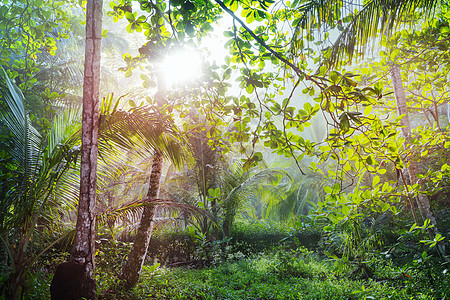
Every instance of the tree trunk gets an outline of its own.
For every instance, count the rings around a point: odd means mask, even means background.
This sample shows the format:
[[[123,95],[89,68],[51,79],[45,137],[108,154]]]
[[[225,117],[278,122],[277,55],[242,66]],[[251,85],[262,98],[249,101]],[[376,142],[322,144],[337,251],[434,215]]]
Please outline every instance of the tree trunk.
[[[17,252],[13,254],[14,263],[14,272],[11,273],[9,277],[9,284],[6,296],[6,299],[21,299],[21,287],[23,283],[23,277],[26,267],[24,250],[26,241],[27,233],[27,229],[23,229],[23,232],[19,244],[18,242]],[[28,228],[26,219],[24,223],[24,228]]]
[[[402,81],[400,69],[399,65],[393,65],[391,69],[391,74],[395,97],[396,99],[398,114],[404,116],[401,121],[402,126],[402,132],[405,138],[405,146],[409,144],[411,128],[408,114],[406,98]],[[423,220],[429,219],[431,225],[435,225],[429,231],[431,238],[434,238],[439,232],[436,220],[432,213],[428,197],[424,194],[420,193],[416,198],[419,210]],[[408,159],[409,166],[408,171],[411,186],[417,183],[420,183],[417,177],[418,171],[418,163],[413,159]],[[445,258],[445,249],[443,245],[438,245],[438,249],[441,256]]]
[[[138,282],[140,274],[148,249],[151,236],[155,211],[155,205],[149,205],[144,207],[143,213],[141,219],[135,240],[133,246],[126,262],[119,277],[123,280],[123,286],[127,289],[133,288]],[[150,201],[157,198],[162,170],[163,156],[159,151],[154,155],[147,196]]]
[[[97,167],[99,112],[100,61],[101,55],[102,21],[102,10],[103,0],[88,0],[86,8],[86,35],[83,98],[82,135],[81,167],[80,174],[80,191],[77,222],[76,227],[76,233],[72,251],[71,260],[82,265],[85,270],[79,285],[76,281],[68,282],[67,290],[76,290],[76,297],[90,299],[96,299],[96,286],[93,274],[95,266],[94,262],[95,250],[95,213],[96,199]],[[70,299],[70,295],[65,299]]]

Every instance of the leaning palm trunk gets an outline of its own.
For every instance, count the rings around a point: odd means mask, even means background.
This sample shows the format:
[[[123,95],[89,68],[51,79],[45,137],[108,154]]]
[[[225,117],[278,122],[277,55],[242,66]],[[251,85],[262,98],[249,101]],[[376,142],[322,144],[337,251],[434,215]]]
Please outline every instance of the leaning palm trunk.
[[[405,138],[405,144],[409,144],[410,133],[411,129],[409,119],[405,94],[401,76],[400,67],[397,65],[393,65],[391,69],[391,74],[395,96],[397,104],[398,115],[404,115],[401,122],[402,126],[402,132]],[[419,211],[424,221],[425,220],[430,220],[430,224],[434,226],[429,231],[431,238],[434,238],[439,232],[436,220],[431,210],[429,199],[425,194],[419,193],[416,199]],[[410,158],[408,168],[408,172],[410,180],[410,184],[413,185],[419,182],[417,177],[418,171],[418,166],[417,162]],[[445,249],[444,245],[438,245],[438,250],[440,255],[445,259]]]
[[[123,280],[123,285],[126,289],[133,288],[138,282],[140,274],[148,249],[152,231],[155,211],[155,204],[151,204],[144,207],[143,213],[141,219],[135,240],[133,246],[126,262],[119,277]],[[149,200],[153,200],[157,198],[162,170],[163,157],[161,152],[156,152],[154,156],[153,161],[148,190],[147,197]]]

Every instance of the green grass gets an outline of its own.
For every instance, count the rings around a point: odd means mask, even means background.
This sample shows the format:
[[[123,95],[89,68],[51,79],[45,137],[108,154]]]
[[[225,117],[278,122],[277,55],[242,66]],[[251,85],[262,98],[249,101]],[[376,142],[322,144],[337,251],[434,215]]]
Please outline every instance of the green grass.
[[[279,252],[272,255],[261,255],[234,262],[230,262],[199,270],[183,268],[161,268],[154,272],[143,271],[139,285],[132,291],[122,293],[105,289],[99,288],[100,299],[268,299],[412,299],[442,299],[441,297],[433,298],[430,291],[407,288],[407,282],[401,279],[384,280],[380,281],[351,279],[337,271],[334,262],[317,258],[310,254],[305,255],[294,252],[290,253]],[[102,283],[98,282],[101,288]]]

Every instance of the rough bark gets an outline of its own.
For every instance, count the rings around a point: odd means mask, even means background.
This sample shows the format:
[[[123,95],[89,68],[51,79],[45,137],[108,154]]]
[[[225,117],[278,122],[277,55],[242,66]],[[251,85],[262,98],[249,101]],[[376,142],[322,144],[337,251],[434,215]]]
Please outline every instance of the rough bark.
[[[133,246],[126,262],[119,277],[123,280],[123,286],[127,289],[133,288],[138,282],[140,274],[148,249],[152,231],[155,211],[155,205],[149,205],[144,207],[143,213],[140,222],[135,240]],[[162,170],[163,157],[161,153],[159,151],[154,155],[147,196],[150,201],[157,198],[159,189]]]
[[[409,144],[411,128],[409,118],[405,93],[401,76],[400,67],[397,65],[393,65],[391,69],[391,75],[397,107],[398,113],[400,115],[404,115],[401,121],[402,126],[402,132],[405,138],[405,146]],[[424,194],[419,194],[416,198],[418,208],[423,220],[429,219],[431,224],[435,226],[429,231],[432,239],[439,233],[436,220],[431,209],[428,197]],[[413,185],[420,182],[417,176],[418,172],[418,163],[413,159],[407,158],[409,164],[408,169],[410,184]],[[445,255],[445,249],[443,245],[439,245],[438,249],[443,258]]]
[[[76,291],[76,295],[89,299],[96,299],[96,286],[93,274],[95,266],[94,262],[95,248],[95,211],[96,199],[97,169],[98,137],[99,113],[100,60],[101,56],[102,10],[103,0],[88,0],[86,8],[86,37],[83,94],[82,135],[81,167],[80,174],[80,191],[76,232],[71,258],[72,261],[82,265],[84,269],[84,273],[80,282],[73,281],[68,283],[74,286],[66,287],[71,290]]]

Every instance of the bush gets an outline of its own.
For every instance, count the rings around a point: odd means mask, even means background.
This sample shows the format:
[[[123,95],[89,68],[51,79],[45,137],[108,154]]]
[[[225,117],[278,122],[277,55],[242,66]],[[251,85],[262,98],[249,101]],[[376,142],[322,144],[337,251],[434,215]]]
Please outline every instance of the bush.
[[[292,229],[284,227],[276,223],[264,223],[260,222],[258,223],[247,224],[241,223],[236,224],[232,231],[232,236],[231,245],[234,252],[241,252],[247,255],[255,253],[265,252],[281,245],[285,245],[294,249],[302,246],[311,249],[316,249],[321,238],[321,234],[319,230],[309,228],[292,232]]]
[[[165,230],[163,231],[157,231],[152,235],[148,250],[147,259],[150,263],[155,263],[159,262],[163,265],[167,265],[178,262],[186,262],[194,260],[195,247],[196,249],[195,243],[188,230],[174,231]]]
[[[255,253],[266,252],[276,247],[283,246],[294,249],[301,247],[306,247],[310,249],[315,249],[321,237],[319,230],[311,229],[300,230],[293,233],[291,228],[287,228],[278,223],[264,223],[263,222],[250,224],[238,223],[233,227],[231,239],[228,243],[227,252],[228,256],[232,257],[237,253],[239,257],[243,254],[247,256]],[[147,258],[148,262],[152,264],[159,262],[163,265],[168,265],[179,262],[188,262],[197,259],[196,254],[199,246],[194,237],[187,229],[178,231],[170,230],[165,230],[155,231],[151,239],[148,251]]]

